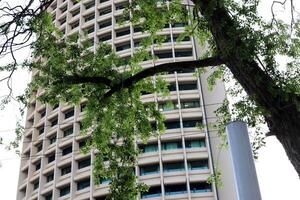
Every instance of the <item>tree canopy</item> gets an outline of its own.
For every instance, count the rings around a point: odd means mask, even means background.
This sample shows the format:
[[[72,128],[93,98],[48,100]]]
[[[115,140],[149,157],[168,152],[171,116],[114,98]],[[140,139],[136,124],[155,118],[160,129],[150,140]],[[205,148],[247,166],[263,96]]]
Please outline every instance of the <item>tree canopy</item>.
[[[172,1],[156,0],[134,0],[124,11],[124,22],[129,19],[133,25],[139,27],[150,36],[143,40],[140,49],[128,60],[121,59],[107,44],[99,44],[95,53],[91,50],[89,41],[84,41],[85,36],[75,35],[67,38],[53,25],[51,17],[46,11],[52,0],[38,1],[31,0],[24,6],[10,7],[5,5],[0,8],[6,22],[0,25],[0,36],[4,37],[1,54],[10,53],[15,62],[0,68],[13,73],[19,66],[14,55],[16,48],[23,47],[32,35],[37,39],[29,45],[33,50],[33,58],[22,63],[22,67],[38,70],[40,75],[35,76],[25,96],[18,99],[26,100],[41,87],[44,91],[39,100],[53,104],[62,101],[77,104],[84,98],[88,100],[83,132],[91,133],[92,138],[86,150],[94,148],[99,150],[95,164],[95,177],[111,179],[111,199],[118,199],[121,193],[125,199],[134,199],[139,192],[145,191],[146,187],[138,183],[133,171],[139,153],[135,143],[137,138],[147,139],[164,131],[163,116],[158,110],[156,103],[142,103],[140,96],[144,92],[168,95],[167,84],[159,77],[161,73],[183,69],[196,69],[199,76],[208,66],[217,66],[208,80],[212,87],[217,79],[234,77],[235,85],[227,92],[236,96],[244,91],[247,95],[233,104],[230,111],[226,100],[216,113],[220,118],[217,125],[221,136],[225,126],[230,120],[239,119],[247,122],[250,127],[257,127],[262,123],[267,123],[269,129],[268,136],[273,135],[280,141],[296,171],[300,175],[300,103],[299,67],[300,45],[300,23],[292,0],[282,2],[274,1],[271,10],[273,17],[271,21],[265,21],[257,12],[260,1],[252,0],[238,2],[231,0],[194,0],[183,3],[177,0]],[[147,49],[153,44],[160,44],[166,39],[157,33],[167,24],[179,23],[186,23],[185,32],[177,40],[181,40],[187,36],[194,36],[205,51],[201,57],[193,61],[175,62],[163,64],[144,69],[139,65],[145,60],[157,59]],[[277,18],[276,13],[273,8],[277,5],[289,5],[291,20],[287,23]],[[253,148],[257,148],[264,143],[262,133],[258,130]],[[282,70],[277,60],[277,56],[284,56],[287,62]],[[16,43],[16,38],[24,36],[22,43]],[[3,104],[9,100],[9,96],[4,99]],[[9,80],[11,75],[2,80]],[[107,159],[109,165],[104,164]]]

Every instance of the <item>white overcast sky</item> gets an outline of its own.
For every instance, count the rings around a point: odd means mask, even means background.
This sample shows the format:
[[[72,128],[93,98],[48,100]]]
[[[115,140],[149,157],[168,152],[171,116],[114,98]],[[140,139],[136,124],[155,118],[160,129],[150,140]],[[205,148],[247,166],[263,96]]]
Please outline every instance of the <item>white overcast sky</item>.
[[[300,181],[294,169],[290,163],[281,145],[274,136],[266,138],[267,145],[260,150],[259,158],[256,162],[256,168],[260,187],[263,200],[300,200]],[[20,163],[19,157],[13,152],[7,151],[0,145],[0,200],[12,200],[16,199],[17,188]],[[6,109],[0,111],[0,135],[7,141],[11,140],[14,136],[14,131],[16,120],[19,116],[18,105],[15,103],[8,105]],[[26,84],[30,81],[30,77],[28,73],[24,71],[15,74],[13,78],[14,94],[20,94],[25,88]],[[260,8],[260,13],[265,17],[270,17],[270,4],[272,1],[264,0],[262,5]],[[18,58],[26,58],[30,55],[29,50],[25,50],[18,53]],[[5,86],[0,84],[0,96],[5,92]],[[300,10],[300,2],[295,2]],[[0,73],[1,78],[3,74]],[[1,62],[3,64],[2,59]]]

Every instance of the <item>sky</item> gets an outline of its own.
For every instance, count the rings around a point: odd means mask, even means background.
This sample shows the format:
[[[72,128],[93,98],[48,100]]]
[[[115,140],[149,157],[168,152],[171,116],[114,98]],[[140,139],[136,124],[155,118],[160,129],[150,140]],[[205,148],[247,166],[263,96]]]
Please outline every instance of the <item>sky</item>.
[[[287,157],[281,145],[274,136],[271,136],[266,139],[267,144],[260,151],[258,160],[255,162],[262,198],[264,200],[299,200],[300,196],[300,181],[296,172]],[[0,200],[12,200],[16,199],[17,188],[20,163],[19,157],[12,151],[8,151],[1,146],[0,147]],[[14,131],[16,120],[19,116],[18,104],[12,103],[7,106],[4,110],[0,110],[0,135],[5,139],[6,143],[14,137]],[[15,94],[20,94],[25,88],[30,79],[29,73],[25,71],[20,71],[13,76],[13,88]],[[264,0],[262,5],[260,8],[260,12],[264,17],[269,18],[270,16],[270,2],[273,1]],[[18,52],[18,58],[26,58],[30,55],[28,49],[23,51]],[[2,95],[5,91],[5,86],[0,84],[0,94]],[[296,3],[298,7],[300,3]],[[1,78],[3,74],[0,73]]]

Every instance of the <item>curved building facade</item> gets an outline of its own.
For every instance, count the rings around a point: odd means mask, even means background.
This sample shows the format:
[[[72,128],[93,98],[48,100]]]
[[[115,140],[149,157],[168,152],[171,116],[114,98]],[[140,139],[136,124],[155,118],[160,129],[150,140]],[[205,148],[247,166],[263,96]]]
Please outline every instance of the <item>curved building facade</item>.
[[[233,173],[228,151],[217,148],[220,142],[215,131],[206,125],[216,120],[214,112],[225,97],[225,90],[222,82],[218,82],[213,91],[208,91],[206,79],[209,71],[201,77],[194,76],[192,71],[179,71],[162,76],[170,83],[170,100],[175,104],[173,108],[166,105],[166,100],[154,94],[147,94],[142,96],[142,100],[146,102],[153,101],[158,102],[159,108],[166,116],[166,133],[157,138],[151,138],[148,144],[138,143],[138,147],[142,150],[136,170],[140,180],[150,186],[149,192],[140,195],[139,199],[156,200],[160,199],[169,200],[232,200],[236,199],[236,190],[233,183]],[[67,199],[86,200],[103,200],[109,191],[109,181],[104,181],[99,185],[93,184],[92,165],[95,156],[94,152],[84,155],[80,153],[80,148],[84,147],[86,136],[79,136],[80,122],[84,116],[84,100],[80,106],[73,107],[62,103],[54,107],[40,103],[35,98],[42,93],[41,89],[32,98],[27,112],[26,125],[26,132],[24,137],[17,200],[48,200],[52,199],[63,200]],[[125,59],[133,55],[142,38],[148,36],[128,23],[121,26],[118,23],[124,8],[129,2],[125,0],[82,0],[78,2],[70,0],[57,0],[50,6],[49,11],[52,15],[54,23],[59,27],[66,36],[76,33],[87,34],[87,38],[93,42],[95,49],[99,42],[104,42],[112,45],[118,55]],[[160,47],[153,45],[149,50],[160,59],[143,62],[142,67],[148,67],[167,62],[186,61],[198,58],[201,54],[201,50],[194,38],[186,38],[180,42],[176,42],[176,38],[184,31],[185,23],[168,24],[159,34],[166,36],[167,40]],[[221,168],[223,187],[219,188],[206,182],[216,166]],[[197,122],[202,122],[206,127],[202,130],[195,127]],[[38,74],[37,70],[33,72],[33,76]]]

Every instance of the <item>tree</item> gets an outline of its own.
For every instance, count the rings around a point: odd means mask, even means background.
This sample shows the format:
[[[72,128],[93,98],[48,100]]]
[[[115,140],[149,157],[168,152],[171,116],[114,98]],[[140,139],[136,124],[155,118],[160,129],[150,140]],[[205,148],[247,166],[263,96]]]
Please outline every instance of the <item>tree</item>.
[[[138,192],[146,190],[144,186],[137,183],[133,171],[138,153],[135,147],[135,137],[141,137],[146,141],[149,137],[164,130],[163,117],[156,109],[154,103],[142,104],[139,99],[142,92],[154,92],[167,94],[167,85],[159,77],[155,80],[149,78],[154,75],[175,70],[190,68],[202,69],[209,66],[219,66],[209,79],[211,84],[229,70],[243,90],[247,93],[247,97],[233,105],[232,117],[245,120],[252,128],[263,121],[267,123],[269,130],[268,135],[274,135],[280,141],[296,171],[300,176],[300,115],[299,111],[300,89],[299,85],[300,25],[299,20],[294,16],[295,10],[292,0],[282,2],[274,1],[272,7],[273,19],[269,22],[264,21],[257,13],[258,0],[250,0],[237,3],[231,0],[192,0],[191,4],[184,6],[177,0],[165,4],[163,0],[152,0],[148,1],[136,0],[124,12],[124,17],[131,13],[131,22],[150,35],[142,43],[142,48],[129,60],[125,61],[119,58],[108,46],[101,44],[95,53],[89,51],[89,42],[83,42],[76,36],[65,39],[59,31],[52,26],[51,18],[44,11],[52,1],[40,1],[37,9],[29,9],[33,1],[30,1],[29,7],[16,7],[7,11],[12,15],[13,22],[1,26],[1,35],[8,35],[10,30],[14,30],[12,37],[19,36],[15,33],[24,32],[11,27],[21,27],[36,35],[37,40],[32,44],[35,60],[26,62],[22,66],[38,69],[41,73],[36,77],[31,86],[28,95],[42,87],[46,90],[40,100],[54,104],[61,100],[72,103],[78,103],[81,98],[88,98],[87,113],[84,123],[85,131],[92,132],[93,136],[90,146],[100,150],[95,167],[95,175],[105,176],[112,179],[112,198],[117,198],[120,193],[128,195],[128,199],[133,198]],[[154,43],[160,43],[165,39],[156,34],[166,23],[189,22],[185,33],[180,38],[190,35],[197,37],[200,43],[208,48],[204,57],[194,61],[164,64],[146,69],[140,68],[139,63],[146,59],[155,59],[147,52],[147,47]],[[273,9],[277,3],[284,5],[290,3],[291,23],[288,25],[276,18],[276,14]],[[217,110],[223,120],[219,124],[221,131],[230,119],[226,105]],[[289,59],[285,70],[280,70],[276,56],[283,55]],[[17,67],[16,62],[3,68],[12,72]],[[102,164],[105,159],[110,159],[109,169]],[[153,131],[153,120],[157,123],[157,131]],[[237,94],[240,90],[234,90],[230,93]],[[4,44],[14,47],[13,42]],[[192,12],[186,12],[187,7]],[[12,55],[14,50],[9,48]],[[127,188],[121,187],[126,184]]]

